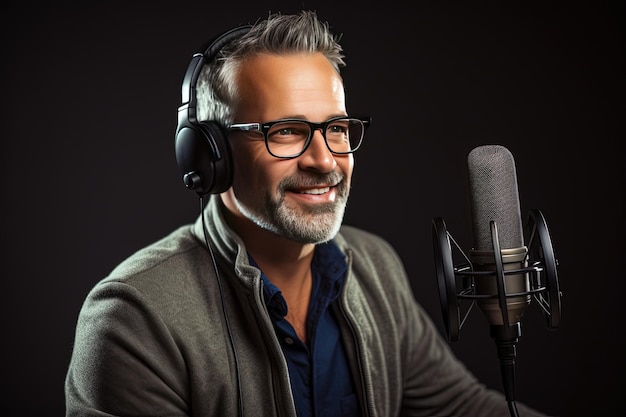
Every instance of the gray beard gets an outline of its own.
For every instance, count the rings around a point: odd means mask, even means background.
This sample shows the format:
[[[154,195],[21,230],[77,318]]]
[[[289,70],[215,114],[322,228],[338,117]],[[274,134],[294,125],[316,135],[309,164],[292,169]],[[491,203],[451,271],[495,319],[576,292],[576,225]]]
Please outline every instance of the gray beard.
[[[300,243],[313,244],[321,243],[331,240],[338,232],[343,220],[349,192],[345,181],[341,181],[337,187],[337,198],[334,203],[317,204],[313,207],[306,207],[302,206],[292,207],[285,204],[284,199],[284,190],[295,185],[297,180],[285,179],[279,186],[279,195],[277,199],[273,198],[268,192],[263,200],[263,204],[255,210],[245,206],[237,199],[238,210],[260,227],[275,234]],[[323,179],[328,180],[327,175]],[[329,182],[333,183],[332,178]]]

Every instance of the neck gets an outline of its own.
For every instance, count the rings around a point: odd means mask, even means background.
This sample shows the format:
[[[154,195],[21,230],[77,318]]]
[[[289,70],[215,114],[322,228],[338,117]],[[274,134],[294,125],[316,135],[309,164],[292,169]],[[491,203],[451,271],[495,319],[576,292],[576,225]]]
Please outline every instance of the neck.
[[[231,228],[242,238],[248,251],[270,281],[280,289],[288,307],[288,312],[286,319],[291,323],[300,339],[306,343],[306,321],[312,285],[311,263],[313,258],[315,245],[295,242],[261,228],[245,217],[226,209],[225,217]]]
[[[238,213],[234,213],[227,208],[224,214],[229,225],[241,238],[245,244],[247,250],[271,281],[284,292],[289,288],[293,287],[297,288],[306,282],[310,273],[310,267],[314,252],[315,244],[307,244],[293,241],[262,228],[255,224],[249,219]]]

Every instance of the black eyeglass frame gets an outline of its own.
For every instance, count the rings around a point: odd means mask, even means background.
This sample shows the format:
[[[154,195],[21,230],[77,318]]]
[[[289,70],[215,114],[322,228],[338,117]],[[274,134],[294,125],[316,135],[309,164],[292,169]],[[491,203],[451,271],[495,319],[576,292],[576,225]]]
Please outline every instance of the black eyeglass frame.
[[[368,116],[363,117],[337,116],[320,123],[311,122],[306,120],[293,118],[281,119],[267,122],[237,123],[229,125],[227,129],[231,131],[258,132],[263,133],[265,145],[268,152],[274,157],[284,159],[292,159],[301,156],[306,150],[310,144],[315,130],[321,130],[324,141],[327,147],[331,153],[339,155],[344,155],[353,153],[361,147],[366,130],[371,124],[372,118]],[[309,136],[300,152],[289,156],[279,156],[274,154],[270,149],[268,141],[268,131],[277,123],[294,122],[305,123],[310,127]],[[326,130],[329,124],[339,120],[357,120],[364,126],[357,146],[349,151],[339,152],[333,151],[330,147],[326,138]]]

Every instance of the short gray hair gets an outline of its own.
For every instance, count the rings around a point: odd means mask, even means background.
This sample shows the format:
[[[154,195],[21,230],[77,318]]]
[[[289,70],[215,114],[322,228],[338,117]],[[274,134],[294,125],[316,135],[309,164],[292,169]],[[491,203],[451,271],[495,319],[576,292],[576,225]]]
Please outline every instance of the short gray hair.
[[[233,122],[233,108],[239,93],[236,78],[239,68],[247,58],[263,53],[282,55],[294,53],[322,53],[339,74],[341,67],[345,66],[343,51],[339,41],[341,36],[335,36],[330,30],[328,23],[320,21],[314,11],[302,11],[294,15],[271,14],[267,19],[256,22],[248,32],[224,46],[214,59],[203,66],[197,84],[197,116],[200,121],[213,120],[225,126]]]

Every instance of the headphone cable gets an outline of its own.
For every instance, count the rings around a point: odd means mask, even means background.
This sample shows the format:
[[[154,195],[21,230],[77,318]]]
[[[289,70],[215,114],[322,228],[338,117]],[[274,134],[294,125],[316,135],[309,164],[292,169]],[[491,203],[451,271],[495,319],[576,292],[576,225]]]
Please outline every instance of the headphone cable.
[[[233,355],[237,381],[238,407],[238,415],[243,417],[243,405],[241,388],[239,366],[238,359],[233,336],[224,300],[224,294],[221,279],[212,248],[209,242],[208,233],[205,220],[204,201],[203,196],[200,196],[200,213],[202,220],[203,231],[206,245],[210,254],[211,259],[216,278],[218,284],[222,310]]]

